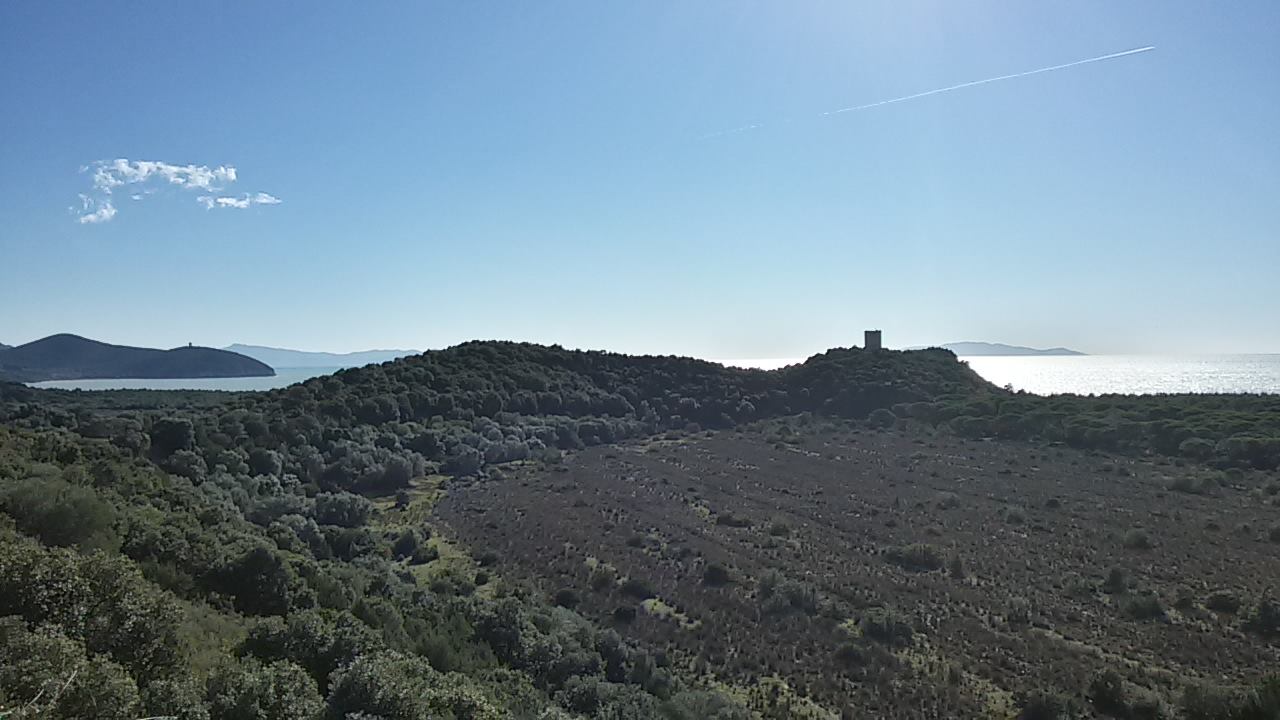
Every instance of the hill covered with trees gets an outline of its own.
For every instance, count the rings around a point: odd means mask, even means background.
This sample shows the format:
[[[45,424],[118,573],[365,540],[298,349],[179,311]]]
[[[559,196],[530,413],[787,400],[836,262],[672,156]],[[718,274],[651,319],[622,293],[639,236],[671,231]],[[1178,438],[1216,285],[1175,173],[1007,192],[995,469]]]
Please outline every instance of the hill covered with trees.
[[[206,378],[271,376],[275,374],[272,368],[252,358],[232,352],[210,348],[189,346],[165,350],[112,345],[69,334],[57,334],[16,347],[0,348],[0,380],[23,382],[58,380],[127,378]]]
[[[432,528],[428,517],[441,473],[464,478],[505,462],[535,458],[551,463],[566,450],[664,431],[722,427],[768,414],[816,409],[857,413],[981,383],[942,352],[892,356],[837,350],[786,376],[678,358],[639,358],[506,343],[472,343],[436,353],[353,370],[270,393],[67,392],[0,385],[0,579],[0,703],[51,717],[173,715],[184,718],[498,717],[748,718],[742,703],[607,629],[488,576],[486,558],[468,559]],[[74,692],[53,693],[75,675]]]
[[[693,664],[628,639],[625,625],[602,624],[494,572],[495,557],[469,554],[437,526],[432,508],[455,484],[495,482],[505,465],[554,468],[583,448],[649,438],[699,436],[785,417],[825,417],[867,428],[925,427],[937,432],[1174,453],[1220,465],[1266,466],[1277,429],[1274,398],[1036,398],[995,389],[945,350],[898,352],[836,349],[780,371],[740,370],[686,358],[638,357],[505,342],[476,342],[326,376],[271,392],[51,391],[0,383],[0,707],[41,717],[322,718],[526,717],[689,718],[790,717],[787,707],[723,686]]]

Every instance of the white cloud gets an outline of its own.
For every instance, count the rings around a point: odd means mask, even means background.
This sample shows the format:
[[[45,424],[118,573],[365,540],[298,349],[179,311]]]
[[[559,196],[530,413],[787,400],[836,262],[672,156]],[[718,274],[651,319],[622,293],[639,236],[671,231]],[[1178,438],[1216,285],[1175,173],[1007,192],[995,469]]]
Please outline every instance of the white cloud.
[[[94,165],[93,183],[96,189],[109,193],[113,188],[128,184],[144,183],[153,177],[166,180],[171,184],[184,187],[208,190],[217,190],[225,183],[235,182],[237,175],[236,167],[220,166],[216,167],[189,165],[182,166],[158,161],[131,161],[122,157],[110,162],[103,161]]]
[[[158,161],[118,159],[108,161],[100,161],[80,169],[82,173],[92,172],[93,195],[81,195],[83,214],[79,216],[80,223],[98,223],[110,221],[117,211],[111,201],[113,191],[123,186],[131,186],[130,197],[136,201],[157,192],[162,187],[175,187],[180,190],[200,190],[217,193],[238,179],[238,171],[234,166],[180,165]],[[281,199],[264,192],[256,192],[238,196],[203,195],[196,198],[198,202],[206,207],[247,208],[253,205],[280,205]]]
[[[253,205],[274,205],[283,202],[278,198],[265,192],[259,192],[254,194],[245,194],[239,197],[223,196],[201,196],[196,199],[207,209],[222,208],[230,208],[245,209]]]
[[[117,211],[113,204],[108,199],[99,204],[96,210],[79,216],[78,221],[82,224],[94,224],[108,222],[116,215]]]

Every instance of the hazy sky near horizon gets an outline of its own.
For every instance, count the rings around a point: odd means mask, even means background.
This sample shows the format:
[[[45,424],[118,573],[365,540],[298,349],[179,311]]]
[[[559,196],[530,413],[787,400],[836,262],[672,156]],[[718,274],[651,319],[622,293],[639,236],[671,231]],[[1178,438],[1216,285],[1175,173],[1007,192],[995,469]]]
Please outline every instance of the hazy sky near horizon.
[[[59,331],[147,346],[247,343],[337,352],[379,347],[432,348],[476,338],[517,339],[614,350],[730,358],[798,357],[829,346],[860,344],[862,328],[880,326],[890,347],[974,339],[1107,352],[1280,352],[1280,2],[1136,2],[676,2],[608,3],[563,0],[543,3],[84,3],[17,1],[0,4],[0,340],[15,345]],[[823,113],[1147,46],[1153,51],[837,114]]]

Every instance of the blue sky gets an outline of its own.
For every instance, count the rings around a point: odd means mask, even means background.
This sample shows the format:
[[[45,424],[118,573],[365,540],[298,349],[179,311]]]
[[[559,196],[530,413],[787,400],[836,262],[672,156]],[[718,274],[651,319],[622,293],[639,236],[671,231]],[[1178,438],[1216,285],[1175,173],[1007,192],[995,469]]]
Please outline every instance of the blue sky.
[[[881,327],[893,347],[968,339],[1076,347],[1093,352],[1280,352],[1280,42],[1280,3],[1081,2],[583,2],[538,3],[3,3],[0,12],[0,340],[13,345],[64,330],[114,342],[158,346],[240,342],[339,351],[376,347],[434,348],[473,338],[511,338],[632,352],[681,353],[717,358],[791,357],[860,340],[863,327]],[[95,161],[163,162],[141,182],[112,187],[110,221],[80,224],[82,193],[97,203]],[[822,112],[1150,45],[1155,51],[834,116]],[[758,122],[758,130],[705,137]]]

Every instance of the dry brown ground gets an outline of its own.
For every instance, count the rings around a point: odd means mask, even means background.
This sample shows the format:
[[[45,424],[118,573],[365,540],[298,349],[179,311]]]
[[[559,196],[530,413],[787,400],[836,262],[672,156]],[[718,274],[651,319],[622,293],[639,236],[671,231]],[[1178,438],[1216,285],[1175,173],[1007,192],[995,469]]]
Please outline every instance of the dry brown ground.
[[[1203,496],[1169,491],[1176,477],[1220,474],[1154,460],[1102,456],[1068,449],[828,427],[804,430],[801,442],[770,442],[763,432],[735,432],[589,449],[567,457],[560,467],[512,466],[501,479],[454,485],[436,509],[438,518],[475,553],[494,552],[502,576],[529,582],[550,595],[565,587],[576,590],[583,613],[609,623],[618,607],[638,607],[636,620],[619,624],[620,631],[740,687],[775,674],[825,708],[854,717],[1010,717],[1019,692],[1049,688],[1080,697],[1093,674],[1109,666],[1170,697],[1186,681],[1240,682],[1280,665],[1280,648],[1239,630],[1239,617],[1204,610],[1203,601],[1212,591],[1231,590],[1248,606],[1280,586],[1280,547],[1264,537],[1280,511],[1252,488],[1269,478],[1247,474]],[[757,581],[772,570],[818,591],[819,613],[764,614]],[[856,620],[880,605],[907,619],[918,630],[910,646],[886,648],[858,634]],[[886,561],[885,550],[914,543],[928,543],[965,572],[913,571]],[[1124,613],[1125,602],[1151,591],[1168,611],[1165,619],[1137,620]],[[645,607],[621,587],[622,578],[642,579],[658,596]],[[1113,566],[1126,572],[1131,590],[1122,594],[1103,592],[1102,583]],[[728,567],[733,582],[716,588],[701,581],[712,562]],[[592,565],[617,569],[618,581],[592,589]],[[1152,549],[1126,549],[1124,538],[1136,529],[1152,539]],[[842,645],[862,649],[861,662],[837,659]],[[745,528],[720,524],[731,516],[749,522]]]

